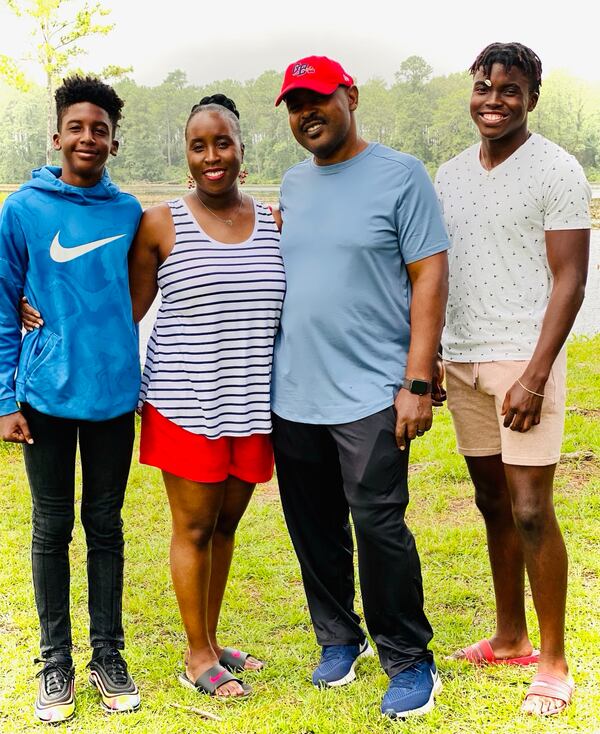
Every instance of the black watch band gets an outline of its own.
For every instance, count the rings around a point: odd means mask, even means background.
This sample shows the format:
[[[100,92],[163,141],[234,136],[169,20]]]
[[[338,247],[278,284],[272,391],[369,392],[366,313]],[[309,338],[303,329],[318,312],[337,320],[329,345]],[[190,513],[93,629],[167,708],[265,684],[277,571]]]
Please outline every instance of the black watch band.
[[[432,383],[425,380],[417,379],[409,379],[405,378],[402,384],[402,388],[406,389],[413,394],[420,395],[424,395],[432,392]]]

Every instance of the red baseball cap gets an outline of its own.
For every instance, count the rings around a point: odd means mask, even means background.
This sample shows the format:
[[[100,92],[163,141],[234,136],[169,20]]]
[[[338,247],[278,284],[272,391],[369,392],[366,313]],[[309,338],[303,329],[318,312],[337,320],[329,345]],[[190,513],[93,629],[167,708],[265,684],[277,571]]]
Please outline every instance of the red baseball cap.
[[[275,102],[275,106],[279,105],[285,96],[294,89],[308,89],[324,95],[332,95],[340,85],[349,87],[353,85],[354,80],[343,68],[339,63],[324,56],[310,56],[291,63],[286,69],[280,93]]]

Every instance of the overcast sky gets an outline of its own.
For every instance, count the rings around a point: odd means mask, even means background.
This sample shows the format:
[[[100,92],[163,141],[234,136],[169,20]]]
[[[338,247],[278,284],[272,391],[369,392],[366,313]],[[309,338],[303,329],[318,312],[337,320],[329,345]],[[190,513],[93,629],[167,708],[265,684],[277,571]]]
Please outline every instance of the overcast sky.
[[[314,53],[336,57],[359,82],[377,75],[391,81],[402,60],[414,53],[425,58],[439,75],[466,69],[483,46],[492,41],[519,41],[532,47],[542,59],[545,73],[559,67],[587,80],[600,81],[600,65],[597,52],[600,11],[598,0],[579,0],[484,3],[461,0],[405,3],[401,0],[328,1],[304,2],[251,0],[167,0],[160,5],[160,12],[150,9],[157,4],[144,0],[106,0],[102,5],[112,10],[109,20],[117,25],[111,35],[85,43],[90,52],[77,63],[88,71],[98,70],[109,63],[134,67],[133,77],[138,83],[152,85],[160,83],[169,71],[179,68],[187,73],[189,81],[200,84],[223,78],[252,79],[267,69],[283,70],[290,61]],[[15,18],[0,0],[0,52],[22,57],[31,41],[23,30],[26,20]]]

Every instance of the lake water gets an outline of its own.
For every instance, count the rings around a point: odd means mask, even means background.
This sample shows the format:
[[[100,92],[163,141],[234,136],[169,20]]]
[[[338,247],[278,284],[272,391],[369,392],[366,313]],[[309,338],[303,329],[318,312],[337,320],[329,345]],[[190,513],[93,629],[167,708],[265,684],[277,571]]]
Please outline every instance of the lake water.
[[[590,335],[595,334],[600,332],[600,229],[592,229],[591,234],[590,261],[585,300],[576,320],[573,329],[573,334]]]
[[[592,335],[600,332],[600,229],[594,229],[591,234],[590,265],[585,300],[576,320],[572,333],[580,335]],[[140,350],[143,360],[145,356],[146,343],[150,335],[155,316],[159,305],[158,296],[149,312],[140,325]]]

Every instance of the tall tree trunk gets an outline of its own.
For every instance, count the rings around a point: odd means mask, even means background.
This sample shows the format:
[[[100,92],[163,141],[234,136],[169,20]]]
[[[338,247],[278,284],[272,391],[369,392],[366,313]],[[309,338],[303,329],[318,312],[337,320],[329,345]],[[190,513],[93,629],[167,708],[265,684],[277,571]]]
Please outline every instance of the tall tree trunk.
[[[167,113],[167,163],[170,169],[172,165],[171,146],[171,133],[170,120],[169,113]]]
[[[54,107],[53,102],[53,87],[51,75],[48,72],[46,83],[47,118],[46,139],[46,165],[51,164],[52,146],[53,122]]]

